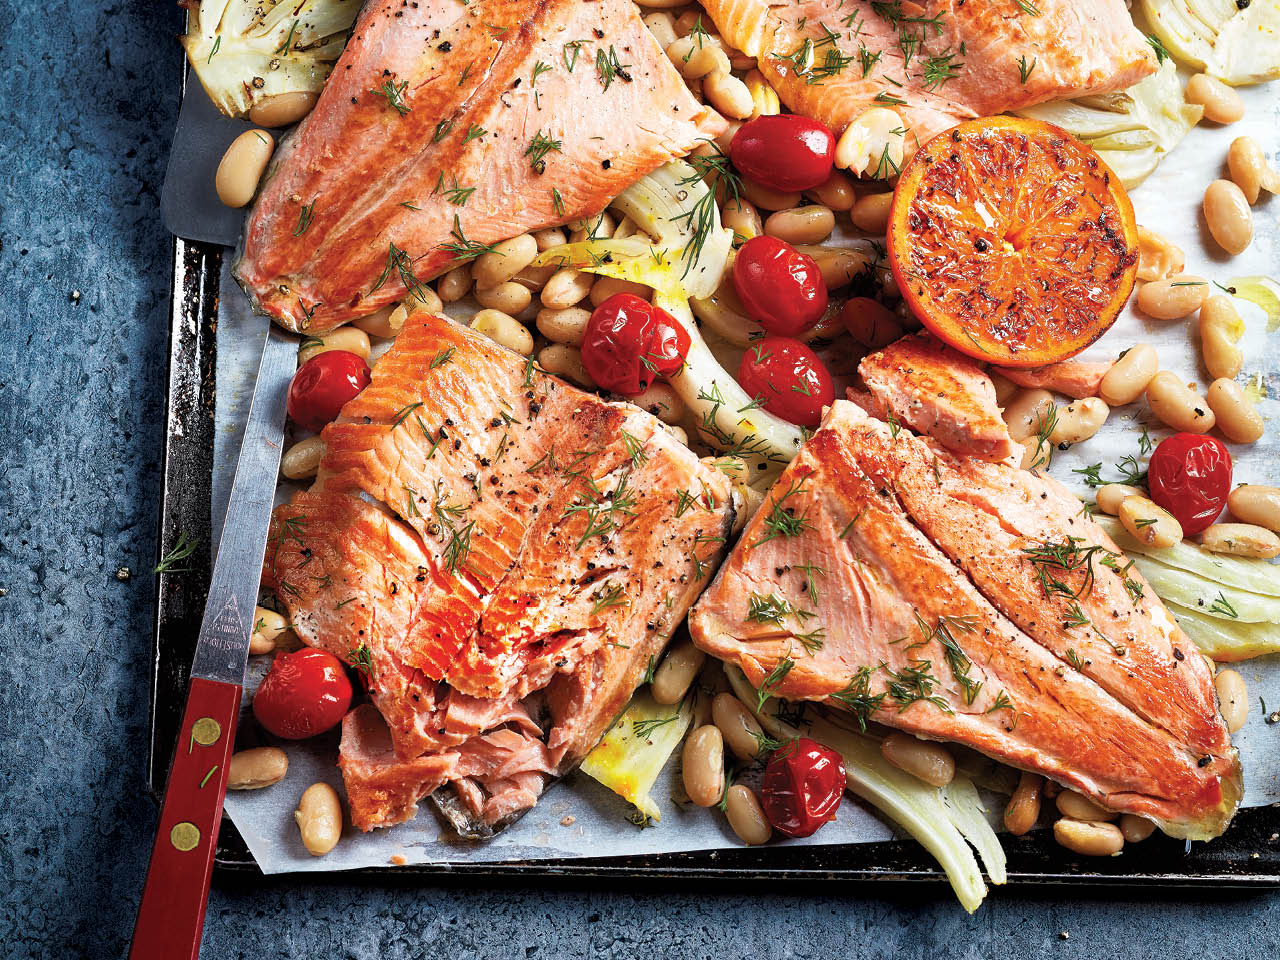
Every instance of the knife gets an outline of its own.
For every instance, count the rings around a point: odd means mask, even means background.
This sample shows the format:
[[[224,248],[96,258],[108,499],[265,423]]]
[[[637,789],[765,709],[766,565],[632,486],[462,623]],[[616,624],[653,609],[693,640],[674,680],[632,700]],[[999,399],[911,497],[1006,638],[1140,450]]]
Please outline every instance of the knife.
[[[297,343],[273,325],[268,330],[192,664],[186,706],[169,774],[129,955],[132,960],[194,960],[198,957],[213,863],[234,742],[268,528],[281,455],[288,388],[296,365]]]

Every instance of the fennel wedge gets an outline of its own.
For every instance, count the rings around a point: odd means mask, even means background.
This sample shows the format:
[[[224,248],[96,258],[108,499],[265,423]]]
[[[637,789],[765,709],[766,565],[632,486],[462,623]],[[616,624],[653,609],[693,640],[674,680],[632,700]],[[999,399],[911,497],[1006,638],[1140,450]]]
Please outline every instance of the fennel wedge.
[[[757,717],[767,732],[779,741],[805,735],[839,752],[845,763],[848,789],[886,814],[914,837],[938,860],[962,906],[971,913],[980,906],[988,890],[970,844],[979,852],[992,883],[1003,884],[1006,878],[1005,856],[997,836],[985,817],[976,789],[970,779],[960,772],[946,789],[930,786],[887,762],[881,754],[878,740],[844,729],[811,711],[799,727],[779,718],[779,700],[770,698],[761,709],[757,709],[758,696],[738,667],[724,667],[736,696]]]
[[[583,761],[579,769],[633,804],[642,816],[658,821],[662,818],[660,810],[650,793],[660,773],[683,739],[692,718],[691,696],[675,706],[658,705],[646,686],[637,691],[627,709]]]
[[[1166,60],[1155,73],[1125,90],[1070,100],[1052,101],[1016,111],[1018,115],[1046,121],[1062,127],[1093,148],[1120,178],[1126,188],[1133,189],[1145,179],[1200,119],[1204,108],[1186,102],[1174,62]]]

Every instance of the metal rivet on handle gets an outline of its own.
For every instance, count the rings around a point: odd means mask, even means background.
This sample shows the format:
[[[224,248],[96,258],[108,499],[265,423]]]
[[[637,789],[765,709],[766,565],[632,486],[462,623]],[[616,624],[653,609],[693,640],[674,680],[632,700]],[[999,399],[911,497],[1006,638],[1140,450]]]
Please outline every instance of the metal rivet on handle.
[[[175,825],[170,832],[170,839],[173,846],[180,851],[189,851],[195,848],[200,842],[200,830],[196,825],[190,822],[183,821]]]
[[[202,717],[193,724],[192,735],[194,741],[202,746],[208,746],[217,742],[221,734],[221,725],[211,717]]]

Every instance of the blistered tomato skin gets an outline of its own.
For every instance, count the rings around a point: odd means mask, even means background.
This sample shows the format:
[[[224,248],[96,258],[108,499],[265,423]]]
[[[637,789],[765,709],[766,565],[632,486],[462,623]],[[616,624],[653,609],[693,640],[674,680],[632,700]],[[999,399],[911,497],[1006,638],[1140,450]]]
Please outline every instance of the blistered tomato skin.
[[[730,146],[730,157],[735,167],[751,180],[780,191],[803,191],[819,186],[831,175],[834,160],[835,138],[830,130],[818,121],[795,114],[763,115],[744,124],[737,132]]]
[[[826,823],[834,820],[846,787],[846,771],[839,753],[809,738],[800,738],[776,750],[765,770],[760,795],[766,817],[775,829],[790,837],[808,837]]]
[[[820,358],[804,343],[788,337],[765,337],[752,344],[744,354],[738,370],[738,380],[748,395],[760,401],[765,410],[781,418],[805,427],[818,427],[823,409],[834,401],[834,386],[830,375]]]
[[[1222,442],[1213,437],[1189,433],[1178,433],[1162,441],[1151,455],[1148,465],[1148,484],[1152,500],[1176,517],[1186,537],[1200,533],[1213,524],[1224,508],[1232,486],[1233,465],[1229,452]]]
[[[369,385],[371,379],[369,366],[359,355],[345,351],[329,351],[314,356],[301,366],[295,374],[291,383],[287,400],[288,415],[298,424],[309,430],[318,431],[326,424],[336,419],[344,405]]]
[[[294,652],[278,654],[254,696],[252,707],[258,722],[272,734],[287,739],[303,739],[323,733],[337,725],[350,708],[353,690],[342,661],[328,652],[312,649],[303,649]]]
[[[672,376],[681,369],[690,347],[690,339],[682,325],[667,312],[632,294],[615,294],[594,310],[588,322],[581,350],[584,367],[598,386],[626,396],[634,396],[644,391],[656,376]]]
[[[750,316],[772,334],[795,337],[812,327],[821,319],[828,303],[828,292],[820,270],[813,258],[796,250],[789,244],[770,236],[764,235],[748,240],[739,250],[732,269],[735,291]]]

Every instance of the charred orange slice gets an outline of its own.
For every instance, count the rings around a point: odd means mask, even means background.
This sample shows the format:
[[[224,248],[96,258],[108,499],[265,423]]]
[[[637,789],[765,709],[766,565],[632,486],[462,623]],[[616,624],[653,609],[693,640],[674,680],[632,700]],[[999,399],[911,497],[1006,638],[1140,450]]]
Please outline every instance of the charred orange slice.
[[[904,297],[921,321],[939,338],[974,358],[1007,366],[1034,367],[1062,360],[1087,347],[1111,326],[1132,290],[1137,270],[1137,234],[1132,206],[1120,181],[1092,149],[1058,127],[1036,120],[1000,116],[967,121],[929,141],[904,168],[895,191],[888,229],[888,248],[892,270]]]

